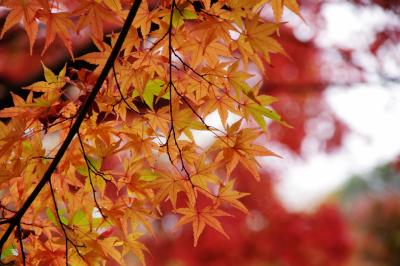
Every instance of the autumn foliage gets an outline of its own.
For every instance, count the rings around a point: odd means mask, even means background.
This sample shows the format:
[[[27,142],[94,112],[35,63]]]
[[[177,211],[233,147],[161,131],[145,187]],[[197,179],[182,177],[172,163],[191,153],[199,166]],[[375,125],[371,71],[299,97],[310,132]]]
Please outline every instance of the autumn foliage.
[[[237,191],[235,169],[243,166],[248,174],[240,178],[260,180],[258,156],[276,156],[262,144],[268,136],[266,119],[277,121],[282,127],[290,127],[269,105],[277,101],[274,97],[260,94],[261,82],[250,87],[249,67],[265,72],[265,64],[271,63],[271,55],[288,56],[280,44],[279,31],[282,14],[287,8],[301,17],[296,0],[209,1],[171,0],[154,1],[79,0],[3,0],[2,4],[9,9],[1,34],[5,38],[15,25],[22,23],[29,41],[29,53],[45,56],[58,39],[72,59],[88,63],[86,67],[74,68],[66,65],[57,72],[43,64],[44,80],[25,87],[27,98],[12,93],[13,105],[0,111],[0,141],[1,249],[3,262],[31,265],[112,265],[145,263],[144,255],[148,250],[140,239],[143,234],[158,236],[152,226],[153,221],[171,212],[178,217],[177,226],[191,225],[194,245],[200,244],[205,228],[211,228],[229,239],[223,223],[236,210],[245,213],[249,212],[242,200],[248,193]],[[78,56],[74,52],[74,42],[83,36],[89,37],[98,50]],[[212,143],[200,146],[199,131],[213,136]],[[216,113],[221,126],[210,125],[207,119]],[[271,9],[274,15],[267,19],[262,13]],[[230,123],[232,115],[239,117]],[[45,36],[41,43],[38,36]]]

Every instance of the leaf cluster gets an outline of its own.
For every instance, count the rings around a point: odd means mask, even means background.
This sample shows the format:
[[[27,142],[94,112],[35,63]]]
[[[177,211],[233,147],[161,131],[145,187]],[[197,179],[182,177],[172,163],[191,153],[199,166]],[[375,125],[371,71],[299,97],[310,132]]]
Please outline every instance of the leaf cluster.
[[[110,260],[123,265],[133,255],[144,265],[146,248],[139,240],[145,227],[147,233],[157,235],[151,224],[154,219],[161,218],[168,209],[180,216],[177,226],[192,223],[195,246],[206,225],[227,236],[218,218],[227,215],[232,207],[247,213],[246,207],[239,200],[248,194],[235,190],[232,172],[239,164],[244,165],[255,178],[259,179],[257,157],[276,155],[260,144],[262,137],[267,135],[266,118],[285,124],[279,115],[269,107],[276,99],[259,93],[260,84],[249,86],[250,68],[257,68],[263,72],[264,59],[268,62],[270,53],[286,54],[276,38],[283,6],[299,13],[296,1],[235,0],[213,1],[162,0],[156,6],[145,0],[141,4],[120,53],[102,87],[48,184],[32,203],[17,224],[18,232],[9,237],[3,248],[2,261],[17,260],[25,264],[55,265],[60,262],[73,265],[95,265]],[[134,1],[106,0],[32,0],[4,0],[2,4],[10,9],[1,35],[22,21],[33,48],[41,24],[45,25],[46,35],[43,54],[58,35],[73,58],[73,39],[76,34],[89,34],[99,51],[76,58],[96,66],[94,71],[63,68],[58,74],[43,65],[45,79],[24,88],[30,92],[26,99],[13,94],[14,106],[0,111],[0,117],[11,119],[8,123],[0,123],[0,165],[1,225],[15,223],[15,215],[38,184],[80,113],[111,53],[120,33],[111,33],[104,39],[105,22],[121,25]],[[198,143],[197,131],[209,132],[214,138],[213,144],[206,147]],[[261,14],[263,9],[272,8],[275,14],[275,22],[268,21]],[[206,119],[218,113],[222,127],[210,126]],[[241,118],[232,124],[227,122],[232,114]],[[77,74],[78,79],[71,79],[71,73]]]

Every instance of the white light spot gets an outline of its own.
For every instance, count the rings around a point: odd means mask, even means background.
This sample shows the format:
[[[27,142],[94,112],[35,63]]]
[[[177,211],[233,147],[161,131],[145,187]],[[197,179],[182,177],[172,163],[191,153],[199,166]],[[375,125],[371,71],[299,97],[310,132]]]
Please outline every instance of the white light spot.
[[[252,231],[258,232],[262,230],[266,227],[267,223],[264,217],[259,211],[253,210],[252,210],[248,216],[246,218],[246,224],[248,228]]]

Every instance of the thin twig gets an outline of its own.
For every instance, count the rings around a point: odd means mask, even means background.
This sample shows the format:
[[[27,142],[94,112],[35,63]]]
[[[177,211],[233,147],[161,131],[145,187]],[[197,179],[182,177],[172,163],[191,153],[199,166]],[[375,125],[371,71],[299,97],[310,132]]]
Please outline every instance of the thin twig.
[[[174,54],[182,64],[183,66],[191,70],[194,74],[198,76],[207,83],[211,86],[212,86],[220,90],[221,91],[231,99],[241,106],[245,105],[236,99],[233,97],[222,88],[217,85],[204,77],[210,75],[208,74],[201,74],[197,71],[191,66],[187,63],[179,56],[173,48],[172,51]],[[224,78],[226,78],[225,76]]]
[[[96,192],[91,175],[92,170],[90,164],[89,165],[90,160],[88,158],[84,148],[83,142],[80,135],[79,130],[77,134],[83,155],[87,168],[88,175],[89,181],[91,187],[93,199],[95,203],[95,204],[99,211],[102,217],[106,220],[106,217],[102,211],[102,209],[99,204],[96,197]],[[97,172],[97,169],[96,170]]]
[[[178,154],[182,165],[181,170],[185,172],[187,180],[191,183],[193,190],[195,186],[191,180],[191,176],[185,165],[183,157],[182,151],[178,143],[175,127],[174,128],[173,108],[172,104],[173,100],[172,93],[173,89],[172,68],[173,67],[172,60],[172,54],[174,50],[172,46],[172,26],[174,9],[177,8],[175,0],[172,1],[169,25],[168,32],[169,32],[168,41],[168,47],[169,59],[168,57],[169,65],[169,81],[168,85],[169,89],[169,98],[170,122],[171,124],[169,132],[166,143],[167,147],[167,151],[169,159],[174,166],[175,166],[173,161],[170,155],[169,148],[169,140],[172,134],[173,139],[174,143],[178,150]]]
[[[84,260],[85,260],[83,256],[80,252],[77,245],[70,239],[66,231],[64,226],[68,226],[62,222],[59,211],[58,206],[56,201],[54,189],[52,184],[51,179],[48,181],[49,187],[50,185],[50,190],[53,201],[54,206],[55,208],[56,216],[61,228],[64,235],[65,243],[65,248],[66,266],[70,265],[68,263],[68,242],[71,243],[74,248],[79,256]],[[80,246],[78,247],[82,247],[84,246]]]
[[[118,91],[120,95],[120,100],[116,102],[113,106],[113,107],[118,104],[122,101],[125,103],[129,110],[134,112],[139,115],[143,115],[144,114],[140,112],[135,110],[126,100],[129,97],[124,97],[122,93],[120,85],[116,76],[116,73],[114,65],[112,67],[114,79],[115,79],[116,86]]]

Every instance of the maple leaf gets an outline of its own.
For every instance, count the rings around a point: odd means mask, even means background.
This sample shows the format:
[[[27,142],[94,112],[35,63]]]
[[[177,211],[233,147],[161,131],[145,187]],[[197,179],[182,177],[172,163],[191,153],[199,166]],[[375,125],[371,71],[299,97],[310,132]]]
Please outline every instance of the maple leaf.
[[[156,8],[150,11],[149,10],[148,1],[144,0],[141,5],[138,11],[134,21],[133,24],[134,27],[139,28],[141,33],[146,39],[148,35],[149,35],[151,27],[151,23],[153,23],[160,24],[160,20],[159,17],[166,16],[164,15],[168,14],[168,10],[164,9],[160,9]]]
[[[234,180],[229,180],[225,185],[221,185],[219,191],[217,198],[217,201],[221,202],[225,202],[229,204],[247,214],[248,210],[243,203],[238,200],[239,199],[244,197],[250,195],[250,193],[246,193],[240,192],[233,190],[234,184]]]
[[[173,13],[172,26],[176,28],[178,28],[183,25],[185,20],[193,20],[197,18],[198,17],[195,11],[187,8],[184,8],[179,10],[175,9]],[[169,21],[169,15],[165,17],[166,22],[167,21]]]
[[[36,17],[36,13],[41,7],[36,1],[14,0],[6,0],[1,3],[5,6],[12,9],[9,14],[8,14],[1,33],[0,40],[6,32],[13,26],[19,23],[22,19],[24,27],[29,39],[30,49],[30,54],[32,54],[34,44],[38,31],[38,25],[36,21],[35,22]]]
[[[146,248],[144,244],[143,244],[137,240],[141,235],[142,234],[135,233],[129,235],[126,242],[125,241],[124,249],[126,253],[131,252],[132,252],[139,258],[140,262],[144,265],[146,265],[144,255],[144,251],[147,251],[145,252],[150,253],[150,251]]]
[[[205,192],[206,190],[206,196],[210,196],[210,193],[208,191],[208,185],[209,183],[214,184],[218,184],[220,181],[218,177],[216,176],[215,171],[218,167],[219,165],[216,163],[207,163],[206,161],[206,157],[207,156],[203,155],[194,162],[194,166],[195,170],[194,174],[191,175],[191,182],[200,188],[201,188],[200,192]]]
[[[160,130],[166,137],[168,134],[170,129],[169,126],[169,122],[170,116],[168,107],[163,107],[158,110],[147,112],[145,116],[148,120],[149,126],[155,130]]]
[[[159,95],[163,88],[165,84],[164,81],[157,79],[153,80],[149,80],[147,83],[145,88],[143,92],[143,97],[145,102],[153,111],[153,105],[155,95],[158,98]],[[164,94],[163,97],[164,98],[168,98],[168,94]]]
[[[30,93],[26,101],[21,97],[16,94],[12,93],[13,103],[14,101],[14,107],[10,107],[0,110],[0,117],[13,117],[24,116],[28,118],[38,118],[42,113],[46,111],[51,104],[57,101],[59,97],[54,94],[49,98],[50,102],[43,99],[38,99],[33,102],[33,95],[34,94]]]
[[[215,217],[227,216],[231,216],[231,215],[223,211],[212,206],[208,206],[199,211],[196,206],[191,206],[188,208],[180,208],[176,210],[176,212],[183,215],[178,222],[176,226],[180,226],[192,222],[193,233],[194,241],[194,246],[197,246],[197,242],[205,227],[207,225],[213,228],[222,234],[229,239],[229,236],[225,232],[221,224]]]
[[[226,95],[220,95],[222,96],[210,97],[211,96],[206,97],[205,102],[206,100],[206,105],[204,105],[204,114],[206,115],[210,113],[216,109],[217,110],[223,126],[226,127],[226,123],[228,116],[228,111],[229,111],[236,114],[237,112],[237,108],[236,110],[237,103],[228,96]]]
[[[12,119],[9,123],[5,124],[0,121],[0,158],[7,154],[10,154],[15,144],[18,143],[23,135],[25,130],[27,126],[27,122],[25,116],[17,116]],[[2,114],[6,117],[11,117],[12,114],[8,113],[7,108],[0,111],[0,118]],[[2,113],[5,109],[6,114]],[[13,111],[10,112],[13,113]]]
[[[97,42],[102,43],[104,35],[103,26],[103,22],[110,22],[114,24],[120,24],[120,20],[115,14],[108,6],[110,4],[109,0],[107,7],[98,1],[88,0],[80,0],[80,5],[73,13],[79,17],[77,28],[78,32],[82,29],[86,27],[90,27],[91,33],[93,37]]]
[[[38,92],[45,92],[50,94],[55,93],[60,89],[66,84],[66,80],[65,76],[66,72],[66,65],[64,65],[63,69],[60,71],[58,75],[54,74],[51,69],[48,68],[42,63],[43,70],[45,78],[45,81],[41,81],[34,83],[27,87],[25,88],[31,91]]]
[[[243,22],[242,18],[246,16],[248,13],[252,14],[253,10],[257,10],[261,5],[268,1],[269,0],[250,0],[246,1],[236,0],[229,0],[228,3],[230,9],[227,13],[225,9],[224,11],[224,3],[219,3],[219,6],[216,6],[215,9],[220,9],[218,13],[221,13],[221,16],[226,19],[233,20],[233,22],[237,25],[241,27]],[[215,6],[214,4],[213,7]]]
[[[274,153],[261,145],[254,144],[255,139],[264,133],[248,128],[240,129],[241,120],[239,120],[230,127],[228,129],[226,138],[220,138],[208,149],[211,151],[217,150],[218,152],[215,160],[225,162],[227,174],[229,176],[238,164],[240,161],[250,172],[258,181],[260,179],[260,175],[258,171],[259,166],[255,158],[257,156],[278,156]]]
[[[216,18],[214,19],[211,18],[206,20],[198,22],[198,23],[194,25],[191,29],[191,34],[195,35],[199,34],[200,35],[208,32],[214,36],[217,36],[222,38],[225,43],[230,43],[232,40],[232,35],[229,33],[238,33],[238,29],[233,26],[229,21],[221,20],[220,20]],[[213,7],[219,4],[220,3],[215,3]]]
[[[151,222],[158,217],[153,213],[153,212],[141,204],[137,201],[133,202],[130,207],[126,208],[126,215],[130,217],[136,222],[136,221],[140,222],[153,237],[157,236],[156,235],[152,227],[152,226]]]
[[[177,195],[180,191],[184,191],[184,187],[183,183],[186,181],[181,178],[182,177],[177,177],[169,175],[167,175],[161,174],[157,179],[152,182],[151,186],[155,187],[158,190],[155,196],[155,202],[159,203],[163,201],[168,197],[168,198],[172,205],[174,209],[176,209]]]
[[[73,58],[72,42],[69,31],[75,28],[73,22],[69,18],[70,14],[68,12],[64,12],[52,13],[49,6],[48,9],[38,11],[38,15],[39,19],[46,23],[47,29],[47,33],[43,50],[42,51],[42,55],[44,54],[50,45],[55,39],[58,34],[63,43],[66,47],[71,57]]]
[[[122,6],[120,0],[102,0],[102,2],[106,4],[109,8],[115,12],[118,12],[122,10]]]
[[[237,62],[229,66],[227,73],[227,79],[231,85],[236,91],[237,95],[241,95],[243,93],[248,96],[251,97],[252,94],[250,93],[252,89],[250,87],[247,83],[246,80],[252,76],[252,75],[243,71],[238,71],[239,63]]]
[[[92,256],[94,256],[89,253],[92,252],[96,253],[105,259],[107,259],[110,257],[115,260],[118,264],[123,265],[124,263],[122,256],[123,255],[119,252],[118,248],[124,244],[125,243],[115,237],[107,237],[109,238],[101,239],[88,239],[85,243],[85,248],[89,250],[88,254],[85,254],[85,261],[88,257]],[[96,259],[96,256],[93,257]]]
[[[6,165],[2,164],[0,166],[0,184],[8,181],[13,178],[18,177],[20,177],[22,172],[25,167],[25,165],[22,165],[20,161],[18,161],[12,166],[14,167],[10,167],[11,164]]]
[[[267,125],[265,121],[265,117],[277,122],[284,126],[289,128],[293,127],[286,122],[285,122],[279,114],[275,111],[266,107],[267,106],[276,101],[276,98],[270,96],[264,95],[254,95],[258,92],[253,93],[251,90],[252,96],[247,101],[245,100],[242,106],[243,110],[243,114],[246,119],[248,119],[250,115],[259,125],[263,130],[267,130]]]
[[[210,66],[213,66],[219,63],[218,59],[222,56],[228,56],[230,55],[228,47],[221,43],[211,30],[210,32],[205,32],[201,35],[201,38],[194,38],[190,40],[185,40],[185,44],[181,50],[191,53],[191,58],[190,63],[193,68],[195,68],[199,65],[205,60],[209,63]]]
[[[143,67],[147,67],[146,76],[147,78],[152,79],[157,75],[160,77],[164,77],[166,75],[166,71],[164,66],[166,62],[165,58],[157,52],[153,51],[140,51],[140,50],[132,53],[129,55],[136,59],[130,66],[128,69],[131,73],[133,69],[138,70],[143,69]],[[140,92],[143,90],[138,88]]]
[[[143,35],[143,36],[147,36],[150,32],[151,24],[154,12],[150,12],[148,6],[147,0],[144,0],[141,5],[138,11],[134,21],[133,24],[136,28],[140,28]]]
[[[271,36],[279,29],[279,24],[265,22],[260,20],[260,15],[258,12],[254,17],[245,19],[244,31],[239,37],[236,43],[246,65],[250,57],[262,70],[263,68],[262,63],[256,54],[261,52],[267,62],[270,63],[270,53],[280,53],[286,55],[284,50],[277,40],[276,40]]]
[[[153,150],[155,150],[157,146],[154,142],[154,138],[153,137],[149,137],[141,136],[138,134],[133,133],[129,132],[126,132],[126,136],[128,137],[127,143],[122,146],[120,150],[130,150],[136,154],[137,156],[147,160],[150,162],[154,162],[154,159]]]
[[[97,66],[94,72],[96,75],[100,72],[102,68],[105,64],[111,52],[111,47],[107,44],[103,42],[100,43],[96,42],[95,43],[97,47],[100,51],[98,52],[87,53],[77,58],[77,60],[82,60]]]
[[[271,3],[275,18],[275,19],[278,24],[281,20],[281,19],[283,12],[284,6],[285,6],[291,10],[293,12],[300,17],[301,17],[300,10],[299,6],[296,0],[271,0]]]
[[[29,117],[32,119],[39,119],[42,123],[46,124],[48,119],[50,116],[59,117],[58,111],[64,106],[64,103],[60,103],[61,88],[66,84],[65,75],[66,67],[63,68],[57,77],[50,69],[43,65],[46,82],[41,81],[33,84],[25,88],[31,91],[27,97],[26,101],[21,97],[15,94],[12,94],[14,106],[0,110],[0,117],[11,117],[24,116]],[[40,98],[33,98],[33,92],[45,92]]]

